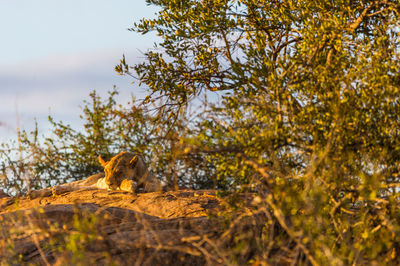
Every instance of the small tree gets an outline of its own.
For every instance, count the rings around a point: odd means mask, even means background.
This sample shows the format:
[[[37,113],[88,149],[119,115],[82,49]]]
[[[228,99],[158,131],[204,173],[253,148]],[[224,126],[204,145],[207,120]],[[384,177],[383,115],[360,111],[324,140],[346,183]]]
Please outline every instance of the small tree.
[[[32,132],[18,131],[18,141],[10,143],[3,143],[0,150],[0,158],[2,162],[0,166],[1,182],[6,191],[13,195],[24,195],[27,191],[83,179],[89,176],[104,171],[96,158],[100,155],[109,158],[122,151],[129,151],[141,153],[150,165],[155,174],[168,186],[172,189],[177,189],[181,186],[192,188],[210,188],[214,185],[208,176],[213,167],[207,164],[206,159],[195,154],[186,154],[181,143],[182,136],[191,134],[186,117],[182,116],[174,120],[173,126],[169,125],[169,119],[162,114],[157,115],[145,106],[137,103],[134,97],[124,106],[117,104],[114,97],[119,93],[114,89],[109,94],[108,98],[102,100],[94,91],[90,95],[90,100],[84,102],[83,113],[80,117],[83,123],[83,130],[77,130],[61,121],[56,122],[53,117],[48,117],[52,129],[51,133],[45,136],[40,136],[37,124]],[[196,169],[209,169],[201,171]]]

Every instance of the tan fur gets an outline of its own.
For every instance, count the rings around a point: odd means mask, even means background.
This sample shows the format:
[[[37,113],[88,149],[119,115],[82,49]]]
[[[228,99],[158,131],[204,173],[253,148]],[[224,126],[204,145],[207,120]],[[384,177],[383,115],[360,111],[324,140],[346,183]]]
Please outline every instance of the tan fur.
[[[160,182],[148,169],[141,155],[127,152],[122,152],[117,155],[107,162],[99,155],[99,162],[104,168],[105,173],[101,173],[93,175],[85,179],[49,188],[39,190],[31,191],[27,194],[30,198],[34,198],[61,194],[77,190],[93,190],[97,189],[120,190],[135,193],[138,188],[142,188],[146,192],[162,191],[162,186]]]
[[[148,169],[141,155],[128,152],[122,152],[117,155],[107,162],[99,155],[99,161],[104,168],[105,174],[105,182],[109,189],[117,189],[132,192],[134,192],[141,187],[146,192],[162,191],[162,186],[160,182]]]
[[[89,190],[102,189],[102,188],[106,189],[108,187],[99,187],[98,184],[102,180],[104,180],[105,175],[104,173],[100,173],[91,176],[85,179],[56,186],[39,190],[35,190],[31,191],[27,194],[28,197],[32,199],[40,197],[42,197],[54,195],[59,195],[68,192],[79,190]]]

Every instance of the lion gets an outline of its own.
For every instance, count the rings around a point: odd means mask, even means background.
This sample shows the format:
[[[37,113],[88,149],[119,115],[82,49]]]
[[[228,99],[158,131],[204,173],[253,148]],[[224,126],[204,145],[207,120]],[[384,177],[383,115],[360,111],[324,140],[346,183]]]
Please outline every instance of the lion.
[[[163,187],[161,183],[148,169],[141,155],[128,152],[122,152],[112,158],[107,163],[100,155],[98,159],[100,163],[104,168],[105,176],[104,180],[99,181],[98,183],[104,182],[106,187],[113,190],[122,190],[132,192],[134,192],[141,188],[145,192],[151,192],[162,191]],[[104,184],[97,184],[100,186],[104,186]]]
[[[53,195],[59,195],[68,192],[79,190],[89,190],[104,189],[108,188],[104,185],[101,185],[104,183],[105,173],[99,173],[86,178],[87,179],[72,182],[63,184],[56,186],[42,189],[38,190],[28,191],[27,196],[31,199],[41,197],[45,197]]]
[[[104,173],[95,174],[85,179],[52,187],[39,190],[31,191],[27,194],[30,198],[34,198],[60,194],[77,190],[94,190],[98,189],[119,190],[134,193],[141,189],[145,192],[153,192],[162,191],[163,187],[161,183],[148,169],[141,155],[128,152],[122,152],[112,158],[107,163],[100,155],[98,159],[100,163],[104,168]]]

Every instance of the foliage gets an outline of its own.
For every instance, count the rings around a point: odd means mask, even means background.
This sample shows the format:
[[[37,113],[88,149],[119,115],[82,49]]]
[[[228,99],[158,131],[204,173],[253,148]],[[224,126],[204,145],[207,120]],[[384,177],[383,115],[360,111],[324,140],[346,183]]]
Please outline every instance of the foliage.
[[[147,3],[160,7],[157,19],[142,19],[132,30],[144,34],[154,30],[163,39],[157,50],[149,51],[144,62],[132,67],[123,60],[115,69],[123,75],[135,71],[140,81],[149,87],[148,102],[161,100],[170,113],[196,103],[200,96],[216,94],[221,98],[204,111],[196,127],[197,131],[183,140],[192,152],[201,152],[215,167],[214,177],[233,189],[255,188],[260,194],[262,200],[295,244],[292,250],[299,250],[310,264],[323,263],[346,264],[367,262],[392,263],[399,251],[398,197],[400,148],[399,128],[400,114],[399,14],[400,4],[396,1],[322,1],[188,0],[147,0]],[[302,257],[293,252],[292,261]]]

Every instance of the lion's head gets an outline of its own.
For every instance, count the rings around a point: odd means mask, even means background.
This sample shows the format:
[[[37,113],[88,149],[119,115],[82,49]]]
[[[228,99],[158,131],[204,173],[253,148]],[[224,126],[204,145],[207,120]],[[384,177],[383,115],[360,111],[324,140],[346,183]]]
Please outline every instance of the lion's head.
[[[141,172],[148,170],[146,169],[142,169],[144,165],[137,165],[139,164],[143,164],[142,160],[139,155],[127,152],[122,152],[112,158],[107,162],[99,155],[99,160],[100,164],[104,167],[105,175],[105,182],[111,189],[115,189],[119,188],[123,180],[133,180],[138,181],[144,173]]]

